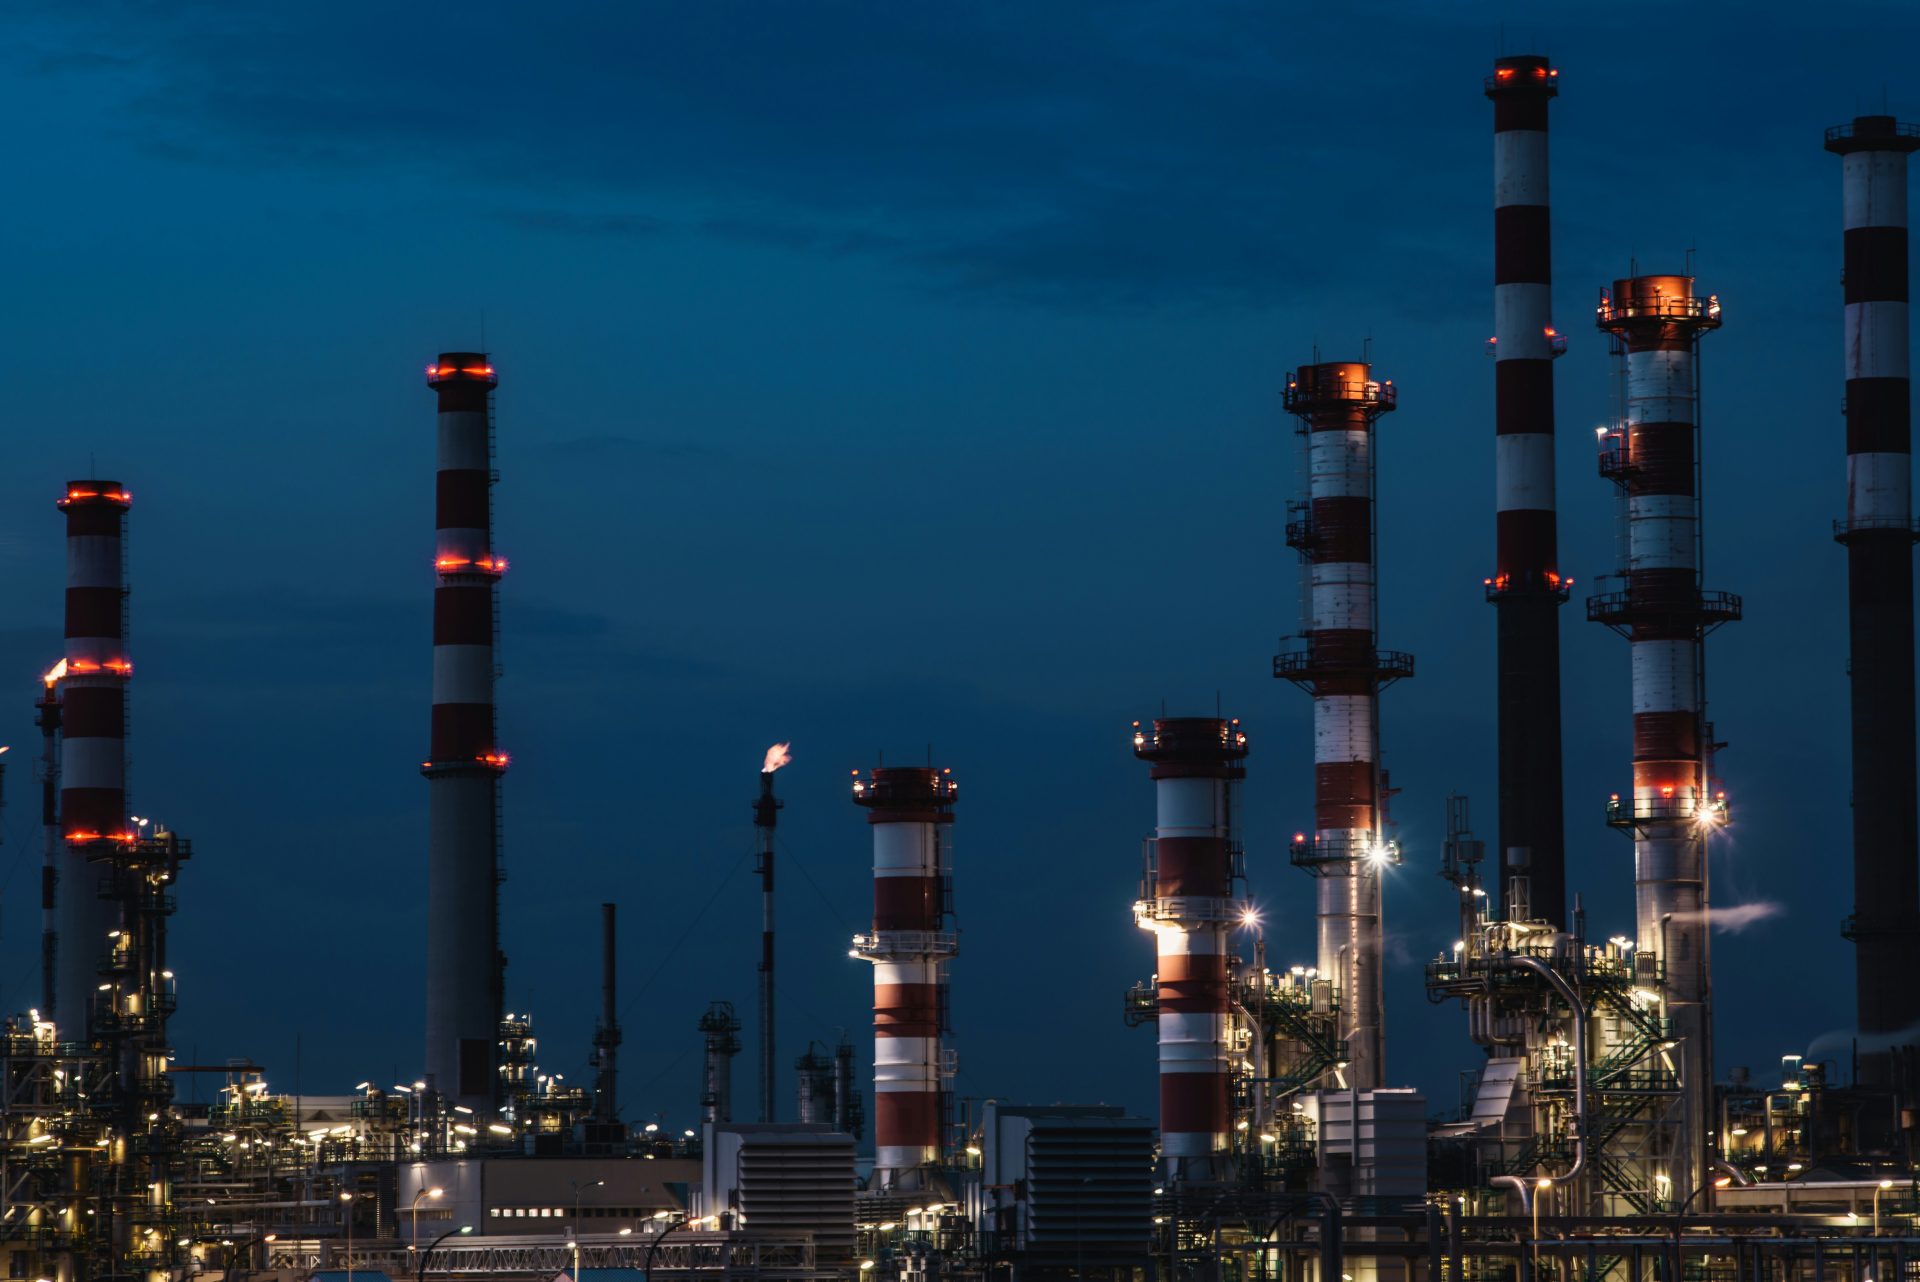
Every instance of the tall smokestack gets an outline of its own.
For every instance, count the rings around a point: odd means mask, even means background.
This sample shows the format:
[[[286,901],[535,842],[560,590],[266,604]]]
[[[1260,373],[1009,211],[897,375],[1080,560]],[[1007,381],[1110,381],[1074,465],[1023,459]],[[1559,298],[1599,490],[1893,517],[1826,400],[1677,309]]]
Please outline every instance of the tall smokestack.
[[[1135,905],[1136,923],[1155,935],[1157,950],[1157,1017],[1161,1137],[1164,1178],[1177,1181],[1210,1181],[1230,1175],[1228,931],[1246,909],[1235,893],[1242,857],[1236,834],[1236,793],[1248,747],[1237,721],[1201,717],[1154,720],[1150,734],[1135,723],[1133,745],[1137,757],[1150,763],[1156,796],[1156,826],[1140,900]]]
[[[103,870],[88,867],[105,849],[134,840],[127,816],[125,732],[130,665],[125,632],[124,523],[131,499],[119,482],[100,480],[71,481],[58,505],[67,517],[68,565],[65,616],[66,647],[62,714],[60,815],[65,851],[56,894],[59,938],[53,1017],[75,1041],[87,1034],[100,960],[118,923],[118,907],[95,892]]]
[[[742,1026],[730,1002],[715,1001],[698,1023],[704,1042],[704,1087],[701,1102],[703,1121],[709,1123],[726,1123],[732,1120],[731,1060],[742,1049],[738,1036]]]
[[[426,1024],[426,1071],[434,1087],[449,1101],[490,1114],[499,1092],[496,1045],[503,1008],[504,964],[499,935],[499,786],[508,760],[496,741],[495,590],[506,563],[492,552],[492,394],[498,379],[486,354],[449,351],[427,367],[427,382],[438,398],[433,704],[429,758],[421,768],[430,785]]]
[[[1910,1106],[1916,1090],[1913,1030],[1920,1022],[1920,891],[1920,818],[1915,811],[1916,747],[1912,549],[1916,531],[1912,516],[1908,323],[1907,156],[1920,147],[1920,127],[1885,116],[1866,116],[1827,131],[1825,146],[1843,160],[1845,345],[1848,494],[1847,518],[1834,527],[1848,554],[1855,910],[1845,932],[1856,945],[1857,1020],[1862,1040],[1873,1047],[1860,1056],[1858,1075],[1863,1083],[1897,1088]],[[1881,1049],[1894,1034],[1901,1034],[1899,1052]]]
[[[39,1008],[51,1019],[55,1008],[58,955],[58,889],[63,841],[59,826],[59,735],[62,715],[57,683],[64,675],[64,659],[43,678],[43,696],[36,704],[36,723],[42,732],[42,754],[40,764],[41,808],[43,839],[43,864],[41,886],[42,912],[42,989]]]
[[[1377,649],[1374,428],[1379,416],[1396,408],[1397,392],[1391,380],[1379,380],[1364,361],[1304,365],[1289,377],[1284,404],[1299,419],[1308,457],[1311,491],[1303,518],[1290,522],[1287,541],[1303,553],[1309,583],[1306,649],[1276,657],[1275,674],[1297,684],[1314,698],[1315,822],[1313,836],[1293,842],[1292,861],[1317,879],[1318,966],[1336,987],[1349,1062],[1342,1071],[1347,1086],[1367,1091],[1384,1085],[1382,872],[1400,857],[1386,836],[1385,777],[1380,764],[1378,694],[1389,682],[1413,675],[1411,655]]]
[[[617,1123],[619,1117],[617,1087],[617,1051],[623,1038],[619,1023],[616,986],[616,905],[604,902],[601,906],[602,934],[602,1012],[593,1041],[594,1066],[597,1071],[595,1091],[595,1119],[602,1123]]]
[[[774,936],[774,841],[778,813],[783,804],[773,794],[774,773],[790,761],[789,743],[771,745],[765,754],[760,780],[760,793],[754,805],[754,823],[756,838],[756,870],[761,878],[763,926],[758,974],[759,1068],[760,1121],[767,1124],[776,1120],[775,1087]]]
[[[1633,837],[1636,886],[1636,955],[1648,978],[1660,976],[1661,999],[1677,1045],[1658,1054],[1655,1078],[1678,1079],[1677,1107],[1662,1121],[1669,1142],[1654,1141],[1648,1151],[1668,1154],[1667,1171],[1676,1204],[1692,1196],[1704,1179],[1711,1093],[1706,840],[1725,817],[1724,801],[1711,790],[1712,730],[1707,718],[1703,637],[1715,627],[1740,617],[1739,597],[1701,589],[1702,550],[1699,478],[1698,347],[1701,335],[1721,325],[1717,297],[1699,298],[1691,276],[1654,275],[1617,280],[1598,308],[1597,322],[1625,363],[1623,422],[1600,433],[1600,469],[1624,495],[1627,555],[1623,589],[1590,597],[1587,614],[1630,640],[1633,723],[1633,788],[1631,800],[1610,805],[1609,819]]]
[[[942,1161],[947,1079],[953,1071],[942,1041],[947,1030],[946,963],[957,953],[957,935],[952,925],[950,831],[956,786],[949,769],[877,766],[866,780],[854,771],[853,800],[868,809],[874,848],[874,914],[872,934],[854,937],[854,955],[874,963],[874,1018],[875,1162],[870,1188],[914,1188],[926,1183],[917,1173]]]
[[[1486,595],[1497,611],[1498,847],[1503,870],[1498,889],[1503,916],[1526,915],[1565,926],[1565,888],[1558,608],[1568,597],[1568,585],[1558,573],[1554,462],[1553,360],[1565,347],[1552,325],[1550,223],[1548,184],[1548,105],[1557,92],[1557,74],[1541,56],[1499,58],[1484,90],[1494,104],[1495,178],[1496,569]],[[1529,901],[1524,906],[1511,902],[1516,878],[1523,878]]]

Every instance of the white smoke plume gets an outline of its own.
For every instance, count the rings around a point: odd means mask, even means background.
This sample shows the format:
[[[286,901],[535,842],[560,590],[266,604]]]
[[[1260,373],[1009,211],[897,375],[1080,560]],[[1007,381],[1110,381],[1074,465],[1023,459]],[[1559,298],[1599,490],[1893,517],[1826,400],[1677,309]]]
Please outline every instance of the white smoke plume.
[[[1674,921],[1698,923],[1704,919],[1712,930],[1724,933],[1738,933],[1758,923],[1784,914],[1784,905],[1770,901],[1756,901],[1745,904],[1725,907],[1716,907],[1697,912],[1674,914]]]

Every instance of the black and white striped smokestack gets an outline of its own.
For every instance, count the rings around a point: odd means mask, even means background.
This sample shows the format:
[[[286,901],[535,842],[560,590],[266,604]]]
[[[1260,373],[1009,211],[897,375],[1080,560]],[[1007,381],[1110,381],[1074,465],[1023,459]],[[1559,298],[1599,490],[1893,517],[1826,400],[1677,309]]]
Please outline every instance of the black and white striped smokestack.
[[[1856,945],[1857,1018],[1861,1039],[1860,1080],[1871,1085],[1913,1087],[1915,1029],[1920,1013],[1920,871],[1920,819],[1916,810],[1916,741],[1912,549],[1915,538],[1911,499],[1907,189],[1908,155],[1920,147],[1920,127],[1885,116],[1864,116],[1826,131],[1825,147],[1843,158],[1846,414],[1848,474],[1847,517],[1836,523],[1835,536],[1848,550],[1855,912],[1845,931]]]

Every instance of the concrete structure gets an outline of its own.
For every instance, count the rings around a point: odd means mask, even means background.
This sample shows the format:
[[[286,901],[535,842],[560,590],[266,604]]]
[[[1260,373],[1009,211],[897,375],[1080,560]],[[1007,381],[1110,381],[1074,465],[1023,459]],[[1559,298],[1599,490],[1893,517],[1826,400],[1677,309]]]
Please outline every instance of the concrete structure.
[[[1011,1263],[1016,1278],[1043,1265],[1102,1273],[1146,1266],[1150,1246],[1154,1183],[1152,1122],[1127,1115],[1123,1108],[1100,1106],[1017,1106],[989,1100],[984,1107],[981,1128],[980,1208],[977,1214],[983,1255]]]
[[[87,1034],[109,932],[118,927],[117,905],[98,894],[104,856],[136,839],[127,811],[125,740],[130,663],[125,636],[126,599],[124,525],[131,498],[119,481],[78,480],[70,482],[57,505],[66,516],[68,570],[65,609],[65,654],[61,688],[60,824],[65,849],[56,889],[58,947],[52,1016],[65,1034],[80,1040]]]
[[[1156,799],[1156,830],[1149,845],[1141,895],[1135,906],[1136,923],[1155,937],[1161,1146],[1165,1179],[1199,1181],[1225,1178],[1231,1170],[1229,1088],[1231,1067],[1228,934],[1247,910],[1238,892],[1243,872],[1235,820],[1237,783],[1244,778],[1248,742],[1237,721],[1192,716],[1154,720],[1150,733],[1135,723],[1133,745],[1136,756],[1150,764]]]
[[[687,1213],[686,1189],[701,1179],[700,1161],[692,1158],[647,1159],[509,1156],[403,1163],[398,1167],[394,1235],[412,1243],[417,1193],[418,1236],[422,1246],[460,1225],[471,1225],[475,1235],[495,1236],[616,1234],[622,1229],[639,1230],[661,1212]],[[426,1194],[435,1188],[442,1190],[438,1198]]]
[[[427,381],[438,399],[433,699],[430,750],[422,769],[430,784],[426,991],[426,1072],[432,1086],[458,1105],[490,1113],[498,1097],[496,1037],[503,1010],[504,958],[499,945],[499,786],[508,758],[498,744],[495,709],[495,591],[506,564],[492,549],[492,393],[498,381],[490,359],[483,353],[449,352],[427,367]]]
[[[700,1213],[749,1234],[787,1237],[811,1234],[818,1264],[826,1266],[851,1260],[854,1244],[855,1155],[853,1138],[823,1125],[779,1124],[710,1125],[705,1132]]]
[[[1301,630],[1307,648],[1275,658],[1275,675],[1296,683],[1313,697],[1315,819],[1312,838],[1293,842],[1292,861],[1316,878],[1319,973],[1333,978],[1348,1055],[1343,1084],[1365,1090],[1384,1084],[1382,872],[1400,858],[1386,831],[1385,775],[1380,762],[1378,694],[1388,683],[1413,675],[1412,656],[1378,649],[1375,536],[1375,423],[1397,405],[1397,390],[1362,361],[1304,365],[1288,377],[1285,407],[1299,418],[1306,445],[1311,492],[1305,506],[1295,506],[1286,537],[1306,561],[1308,615]]]
[[[1494,105],[1494,339],[1496,406],[1496,568],[1486,598],[1497,607],[1498,851],[1502,866],[1523,877],[1529,903],[1509,903],[1516,878],[1502,873],[1496,893],[1504,915],[1566,924],[1558,608],[1568,598],[1568,584],[1558,572],[1552,361],[1565,347],[1552,322],[1550,209],[1548,179],[1548,106],[1557,93],[1558,74],[1541,56],[1500,57],[1484,88]]]
[[[874,912],[872,933],[855,937],[853,954],[874,964],[874,1025],[875,1161],[870,1189],[922,1187],[945,1155],[946,1083],[956,1066],[942,1039],[947,1032],[946,966],[958,949],[951,916],[951,825],[956,786],[949,769],[880,766],[864,779],[855,771],[852,799],[868,811],[874,854]]]
[[[1914,1109],[1920,1078],[1915,1049],[1920,1031],[1920,910],[1920,808],[1916,802],[1915,654],[1912,549],[1916,534],[1911,499],[1907,186],[1908,155],[1920,148],[1920,127],[1885,116],[1866,116],[1827,131],[1826,148],[1843,158],[1846,421],[1848,468],[1847,517],[1835,525],[1835,536],[1847,549],[1851,691],[1854,912],[1844,932],[1856,945],[1856,994],[1862,1083],[1897,1090],[1904,1108]]]
[[[1624,495],[1627,557],[1623,589],[1590,597],[1587,615],[1621,633],[1631,644],[1634,785],[1629,799],[1614,799],[1608,819],[1633,836],[1636,895],[1635,952],[1642,968],[1657,960],[1660,999],[1675,1044],[1670,1053],[1680,1088],[1664,1161],[1654,1174],[1683,1199],[1704,1180],[1711,1083],[1706,838],[1726,817],[1724,798],[1711,787],[1711,729],[1706,717],[1703,637],[1741,614],[1739,597],[1703,590],[1698,465],[1698,341],[1721,323],[1718,299],[1696,295],[1691,276],[1655,275],[1617,280],[1598,308],[1597,320],[1625,364],[1625,401],[1619,425],[1600,434],[1602,471]]]

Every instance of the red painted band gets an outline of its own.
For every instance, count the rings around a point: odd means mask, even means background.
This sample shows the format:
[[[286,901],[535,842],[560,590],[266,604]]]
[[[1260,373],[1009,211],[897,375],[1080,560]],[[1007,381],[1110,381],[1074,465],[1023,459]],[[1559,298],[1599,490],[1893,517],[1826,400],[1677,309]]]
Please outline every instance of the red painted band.
[[[479,380],[457,379],[442,383],[435,389],[438,399],[438,411],[442,413],[486,411],[490,384]]]
[[[489,472],[477,469],[445,469],[436,473],[436,529],[489,529],[491,524]]]
[[[65,593],[65,635],[70,638],[119,638],[123,636],[124,594],[119,587],[68,587]]]
[[[1197,896],[1226,898],[1231,894],[1231,863],[1226,838],[1163,837],[1156,841],[1156,871],[1157,893],[1164,897]]]
[[[1633,717],[1634,760],[1639,761],[1668,761],[1678,759],[1697,759],[1700,754],[1700,718],[1693,711],[1636,712]]]
[[[939,1036],[941,1021],[941,985],[935,983],[917,984],[878,984],[874,986],[873,1009],[876,1036],[931,1038]]]
[[[1626,478],[1629,495],[1668,495],[1691,496],[1694,492],[1696,430],[1692,424],[1683,422],[1640,423],[1629,429],[1627,445],[1631,470]]]
[[[492,583],[444,585],[435,588],[433,640],[435,645],[476,645],[489,646],[493,645]]]
[[[1496,515],[1497,571],[1513,583],[1529,583],[1557,571],[1556,513],[1551,509],[1519,509],[1499,511]]]
[[[875,1091],[875,1143],[881,1147],[901,1147],[938,1148],[942,1107],[942,1092],[913,1092]]]
[[[123,790],[100,788],[69,788],[61,791],[62,834],[90,833],[106,835],[127,830],[127,823]]]
[[[125,737],[126,713],[126,693],[124,688],[117,686],[70,686],[63,691],[63,733],[67,739],[98,738],[121,739]]]
[[[1372,501],[1366,496],[1341,496],[1311,499],[1312,535],[1309,558],[1316,563],[1341,563],[1372,562]]]
[[[67,536],[72,537],[122,537],[126,508],[114,502],[72,502],[65,509],[67,520]]]
[[[1163,1135],[1170,1133],[1225,1135],[1229,1127],[1228,1082],[1226,1074],[1181,1072],[1160,1074],[1160,1122]]]
[[[493,705],[487,704],[434,704],[431,709],[430,758],[437,763],[449,764],[473,761],[494,752],[495,718]]]
[[[936,876],[888,876],[874,878],[874,909],[873,928],[877,931],[889,930],[926,931],[936,930],[942,915],[943,898],[940,878]]]

